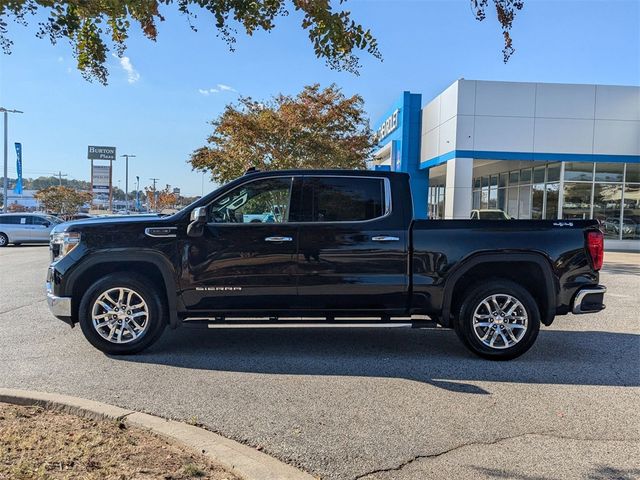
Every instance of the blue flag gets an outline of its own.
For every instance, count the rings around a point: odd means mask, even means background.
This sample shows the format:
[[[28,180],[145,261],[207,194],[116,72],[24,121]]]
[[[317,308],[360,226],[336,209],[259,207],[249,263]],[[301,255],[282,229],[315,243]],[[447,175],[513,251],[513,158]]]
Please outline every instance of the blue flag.
[[[16,164],[17,172],[17,181],[14,190],[15,193],[21,195],[23,190],[22,185],[22,147],[21,143],[15,142],[15,146],[17,158]]]

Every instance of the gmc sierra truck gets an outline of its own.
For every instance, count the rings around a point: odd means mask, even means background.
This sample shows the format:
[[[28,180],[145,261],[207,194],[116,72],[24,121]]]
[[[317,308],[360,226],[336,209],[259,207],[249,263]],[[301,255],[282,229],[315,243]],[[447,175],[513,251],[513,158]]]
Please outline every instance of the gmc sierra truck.
[[[336,170],[294,170],[248,173],[200,199],[171,217],[122,217],[87,219],[59,225],[51,232],[51,262],[46,280],[48,304],[54,315],[72,326],[78,322],[87,341],[107,354],[131,354],[147,348],[157,340],[167,325],[172,328],[188,324],[206,327],[227,323],[289,322],[334,324],[346,321],[411,322],[416,326],[430,324],[452,329],[472,352],[489,359],[513,359],[528,350],[536,340],[541,324],[549,326],[557,315],[591,313],[602,310],[605,287],[598,284],[603,258],[603,236],[595,220],[502,221],[498,220],[414,220],[409,176],[402,173]]]

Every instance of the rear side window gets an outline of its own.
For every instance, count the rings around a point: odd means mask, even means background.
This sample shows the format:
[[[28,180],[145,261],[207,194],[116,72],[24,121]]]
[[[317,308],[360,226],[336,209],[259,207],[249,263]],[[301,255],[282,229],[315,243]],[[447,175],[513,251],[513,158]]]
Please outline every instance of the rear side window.
[[[300,221],[323,222],[362,221],[369,220],[383,216],[386,208],[384,178],[334,177],[305,177],[303,186],[302,199],[302,209]]]
[[[10,225],[19,224],[20,217],[18,216],[8,215],[10,216],[0,216],[0,224]]]

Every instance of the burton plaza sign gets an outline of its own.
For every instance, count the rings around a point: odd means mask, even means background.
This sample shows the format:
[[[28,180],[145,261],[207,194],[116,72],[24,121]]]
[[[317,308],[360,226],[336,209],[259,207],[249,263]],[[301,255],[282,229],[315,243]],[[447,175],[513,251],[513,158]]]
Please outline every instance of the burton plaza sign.
[[[93,160],[107,160],[112,161],[116,160],[116,147],[96,146],[88,146],[88,159]]]

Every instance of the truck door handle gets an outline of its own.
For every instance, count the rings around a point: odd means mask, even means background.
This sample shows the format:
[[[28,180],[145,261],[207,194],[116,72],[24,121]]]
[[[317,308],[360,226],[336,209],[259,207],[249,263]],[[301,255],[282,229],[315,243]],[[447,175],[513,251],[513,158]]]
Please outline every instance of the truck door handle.
[[[393,236],[373,236],[371,239],[372,241],[381,242],[400,241],[399,237]]]
[[[280,236],[275,236],[271,237],[266,237],[264,240],[267,242],[290,242],[293,240],[292,237]]]

